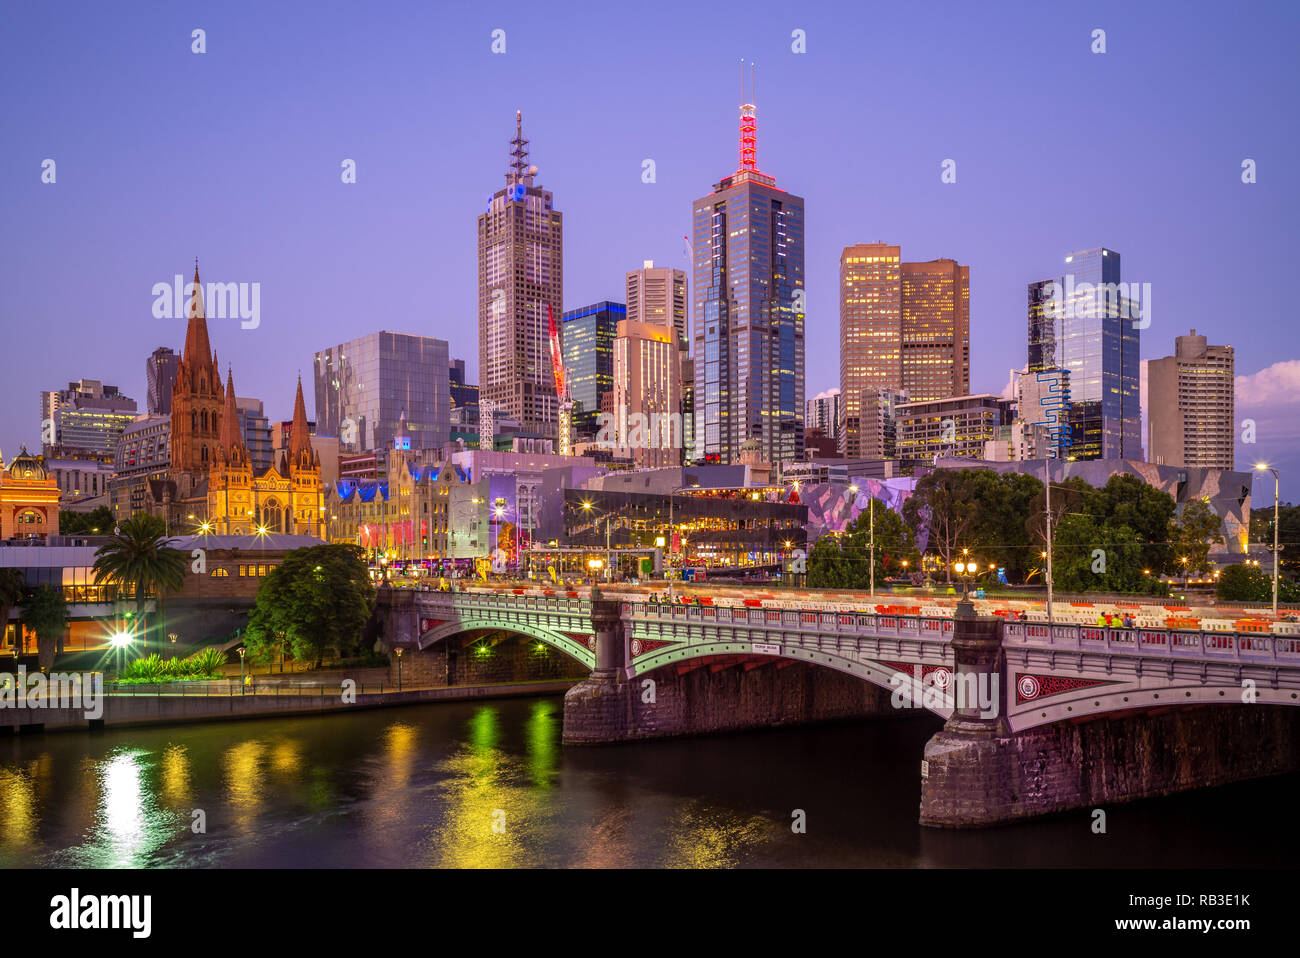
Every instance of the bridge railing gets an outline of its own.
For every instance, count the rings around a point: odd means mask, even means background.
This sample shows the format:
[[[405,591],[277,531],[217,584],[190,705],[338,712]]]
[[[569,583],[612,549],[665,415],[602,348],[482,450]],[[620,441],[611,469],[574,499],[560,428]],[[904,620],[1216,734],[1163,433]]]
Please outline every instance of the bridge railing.
[[[429,592],[419,594],[420,607],[426,609],[445,609],[449,611],[476,609],[499,611],[504,608],[515,610],[542,613],[588,615],[592,612],[590,600],[564,597],[540,597],[509,595],[495,595],[471,593],[449,593]]]
[[[1004,625],[1004,645],[1085,651],[1093,651],[1243,662],[1279,661],[1300,663],[1300,637],[1262,633],[1230,633],[1140,628],[1133,629],[1007,621]]]
[[[932,640],[946,640],[953,632],[953,620],[949,618],[783,609],[728,607],[625,602],[622,607],[623,616],[638,622],[677,623],[703,625],[755,626],[802,631],[908,636]]]

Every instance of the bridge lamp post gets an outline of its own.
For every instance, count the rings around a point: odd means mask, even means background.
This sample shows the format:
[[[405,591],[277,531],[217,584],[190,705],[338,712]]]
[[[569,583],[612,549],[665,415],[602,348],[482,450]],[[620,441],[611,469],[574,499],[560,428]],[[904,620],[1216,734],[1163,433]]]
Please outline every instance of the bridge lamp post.
[[[242,645],[238,650],[241,667],[241,696],[244,696],[245,682],[245,661],[246,649]]]
[[[606,540],[604,569],[605,573],[605,582],[609,581],[611,558],[610,531],[610,513],[606,510],[604,513]],[[589,500],[584,500],[581,504],[582,510],[590,515],[593,505]]]
[[[1257,471],[1266,471],[1271,472],[1275,480],[1274,499],[1274,533],[1273,556],[1272,593],[1272,613],[1276,617],[1278,610],[1278,567],[1280,547],[1279,540],[1279,491],[1280,479],[1278,470],[1260,462],[1255,467]]]
[[[962,583],[963,589],[962,596],[958,602],[956,612],[958,617],[974,617],[974,606],[970,599],[968,586],[970,577],[978,570],[977,562],[959,560],[952,566]],[[968,550],[963,550],[964,555]]]
[[[402,692],[402,660],[403,648],[397,646],[395,653],[397,658],[398,672],[398,691]]]

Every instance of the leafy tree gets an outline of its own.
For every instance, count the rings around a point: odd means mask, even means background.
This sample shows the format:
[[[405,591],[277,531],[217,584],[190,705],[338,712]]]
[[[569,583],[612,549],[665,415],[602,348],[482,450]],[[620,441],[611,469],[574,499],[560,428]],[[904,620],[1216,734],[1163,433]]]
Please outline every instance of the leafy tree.
[[[10,568],[0,569],[0,641],[7,632],[7,626],[9,613],[13,606],[21,600],[24,594],[24,575],[21,570]]]
[[[146,594],[151,591],[158,596],[161,618],[163,612],[166,592],[179,590],[183,586],[186,558],[182,552],[169,546],[163,521],[151,515],[140,513],[122,522],[113,538],[97,550],[94,568],[95,583],[111,582],[134,589],[136,621],[140,622]]]
[[[1236,564],[1221,570],[1216,589],[1218,599],[1228,601],[1262,602],[1271,601],[1272,593],[1271,578],[1263,573],[1258,567],[1241,564]]]
[[[968,539],[972,551],[986,564],[990,561],[1006,570],[1008,581],[1021,583],[1036,564],[1037,549],[1026,521],[1043,489],[1042,482],[1033,476],[1015,473],[1000,474],[989,470],[971,471],[974,517]]]
[[[108,535],[113,533],[115,522],[112,512],[107,506],[100,506],[89,513],[81,513],[65,511],[60,513],[59,520],[60,533],[66,535]]]
[[[67,609],[62,590],[50,585],[44,585],[33,591],[23,600],[21,618],[22,625],[36,634],[39,666],[44,671],[48,671],[53,664],[67,627]]]
[[[903,517],[915,538],[919,540],[922,529],[928,528],[927,551],[937,553],[943,560],[948,584],[952,582],[952,559],[963,546],[975,517],[973,505],[973,482],[970,472],[965,470],[936,469],[919,480],[912,494],[903,505]]]
[[[1175,554],[1170,557],[1170,564],[1165,570],[1172,573],[1202,573],[1210,571],[1211,565],[1208,557],[1211,545],[1223,542],[1220,519],[1210,506],[1207,498],[1189,500],[1184,506],[1181,515],[1169,526],[1169,535]]]
[[[374,594],[362,548],[350,545],[323,545],[294,550],[262,582],[245,636],[245,645],[255,661],[270,662],[277,652],[286,653],[300,661],[312,661],[319,667],[327,650],[342,659],[360,650],[362,633],[371,613]]]
[[[849,525],[842,536],[824,536],[813,545],[808,558],[808,585],[814,588],[867,589],[870,584],[872,522],[872,510],[865,510]],[[903,573],[903,560],[908,561],[915,569],[918,558],[911,531],[898,513],[879,503],[874,511],[875,579],[878,586],[889,577],[897,577]]]

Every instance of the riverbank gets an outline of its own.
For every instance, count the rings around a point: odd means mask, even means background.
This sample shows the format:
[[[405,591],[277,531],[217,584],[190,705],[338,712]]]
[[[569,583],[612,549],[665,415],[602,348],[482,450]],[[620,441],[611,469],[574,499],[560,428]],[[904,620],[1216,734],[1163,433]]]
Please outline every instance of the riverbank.
[[[341,685],[293,686],[266,686],[242,692],[236,683],[220,690],[188,688],[146,691],[105,691],[96,708],[76,707],[13,707],[0,710],[0,735],[158,725],[179,725],[263,718],[340,714],[345,712],[436,703],[563,694],[578,680],[555,681],[506,683],[367,691],[365,685],[358,685],[355,691],[344,695]]]

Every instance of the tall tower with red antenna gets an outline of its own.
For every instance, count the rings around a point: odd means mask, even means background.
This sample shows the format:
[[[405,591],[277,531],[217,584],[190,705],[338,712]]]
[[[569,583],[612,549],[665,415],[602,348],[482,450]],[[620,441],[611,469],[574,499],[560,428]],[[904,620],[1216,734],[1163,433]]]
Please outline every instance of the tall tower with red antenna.
[[[694,355],[693,451],[698,461],[738,463],[742,447],[756,445],[761,459],[772,464],[798,459],[803,451],[804,353],[804,200],[776,186],[776,178],[759,170],[753,63],[749,64],[749,91],[745,90],[745,63],[742,59],[737,171],[714,184],[713,191],[692,204],[693,351]]]

